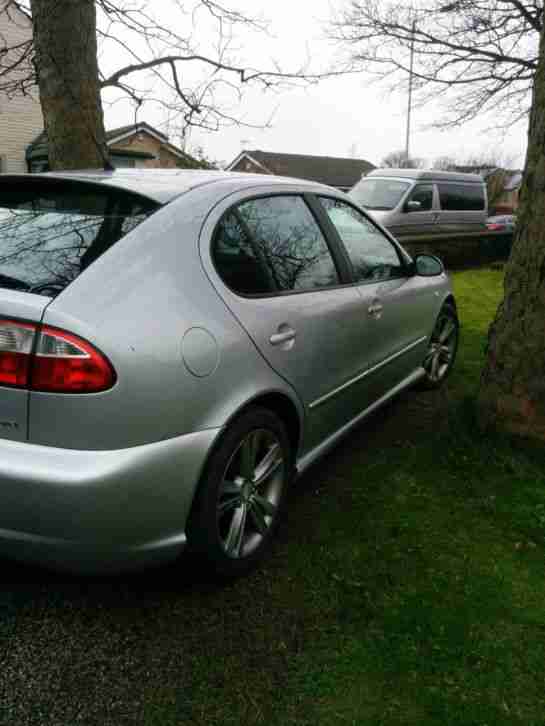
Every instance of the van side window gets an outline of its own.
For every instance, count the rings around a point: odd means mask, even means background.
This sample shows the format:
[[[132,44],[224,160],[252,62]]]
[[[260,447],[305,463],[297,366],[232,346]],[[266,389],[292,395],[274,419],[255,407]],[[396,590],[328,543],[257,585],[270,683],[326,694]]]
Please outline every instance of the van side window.
[[[430,211],[433,206],[433,185],[429,184],[419,184],[412,191],[407,201],[414,201],[420,203],[420,207],[413,211]]]
[[[441,209],[447,211],[480,211],[485,209],[484,186],[477,184],[472,184],[450,183],[440,182],[438,185]]]

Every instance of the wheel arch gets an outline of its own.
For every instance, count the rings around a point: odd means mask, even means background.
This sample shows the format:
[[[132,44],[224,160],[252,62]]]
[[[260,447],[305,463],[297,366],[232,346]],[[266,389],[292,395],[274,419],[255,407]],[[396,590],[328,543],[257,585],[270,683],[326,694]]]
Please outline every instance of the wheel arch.
[[[451,305],[454,309],[457,314],[458,310],[455,298],[453,294],[449,293],[445,298],[443,302],[443,304],[447,304]]]
[[[289,441],[292,447],[294,466],[296,462],[303,431],[302,412],[293,399],[285,393],[277,390],[272,390],[255,395],[237,408],[222,426],[222,431],[217,437],[207,456],[202,469],[201,478],[197,490],[199,489],[203,476],[207,469],[208,464],[213,454],[223,439],[223,435],[234,421],[247,411],[253,408],[264,408],[276,414],[285,426]]]
[[[285,426],[293,451],[294,460],[296,459],[301,440],[302,428],[302,424],[299,413],[295,404],[288,396],[279,392],[272,392],[261,395],[254,399],[245,406],[243,410],[249,407],[256,406],[266,408],[272,411],[281,419]]]

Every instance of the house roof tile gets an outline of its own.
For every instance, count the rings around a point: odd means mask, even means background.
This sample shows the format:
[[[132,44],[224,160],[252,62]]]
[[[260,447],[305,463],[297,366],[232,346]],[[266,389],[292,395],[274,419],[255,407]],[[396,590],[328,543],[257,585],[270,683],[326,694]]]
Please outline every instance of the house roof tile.
[[[267,152],[259,150],[248,150],[243,152],[226,168],[230,169],[245,155],[254,160],[272,174],[311,180],[342,188],[350,188],[364,175],[376,167],[367,160],[360,159],[336,157]]]

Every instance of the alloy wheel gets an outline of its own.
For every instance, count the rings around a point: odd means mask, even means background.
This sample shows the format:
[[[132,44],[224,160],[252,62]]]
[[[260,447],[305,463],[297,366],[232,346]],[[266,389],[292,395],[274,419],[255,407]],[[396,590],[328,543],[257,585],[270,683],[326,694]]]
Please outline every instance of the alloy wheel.
[[[424,365],[429,381],[434,384],[441,382],[448,372],[452,364],[456,353],[458,334],[458,325],[455,315],[447,311],[443,311],[439,316],[433,333],[431,337],[429,347],[424,361]]]
[[[218,491],[217,506],[217,525],[219,537],[223,550],[228,557],[238,559],[246,557],[254,552],[259,546],[275,521],[283,491],[286,483],[286,467],[281,443],[275,433],[267,429],[261,428],[253,430],[244,437],[232,456],[226,468]]]

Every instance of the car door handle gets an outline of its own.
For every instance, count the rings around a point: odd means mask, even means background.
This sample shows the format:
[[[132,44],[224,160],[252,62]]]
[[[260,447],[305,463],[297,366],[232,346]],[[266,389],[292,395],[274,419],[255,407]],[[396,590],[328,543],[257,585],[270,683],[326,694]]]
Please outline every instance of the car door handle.
[[[440,215],[439,213],[434,213],[432,217],[434,223],[437,223],[439,221]]]
[[[375,302],[368,307],[368,313],[371,315],[377,315],[381,313],[383,309],[383,305],[377,302]]]
[[[271,335],[269,339],[270,343],[274,346],[281,345],[288,342],[295,340],[296,336],[296,331],[292,329],[291,329]]]

